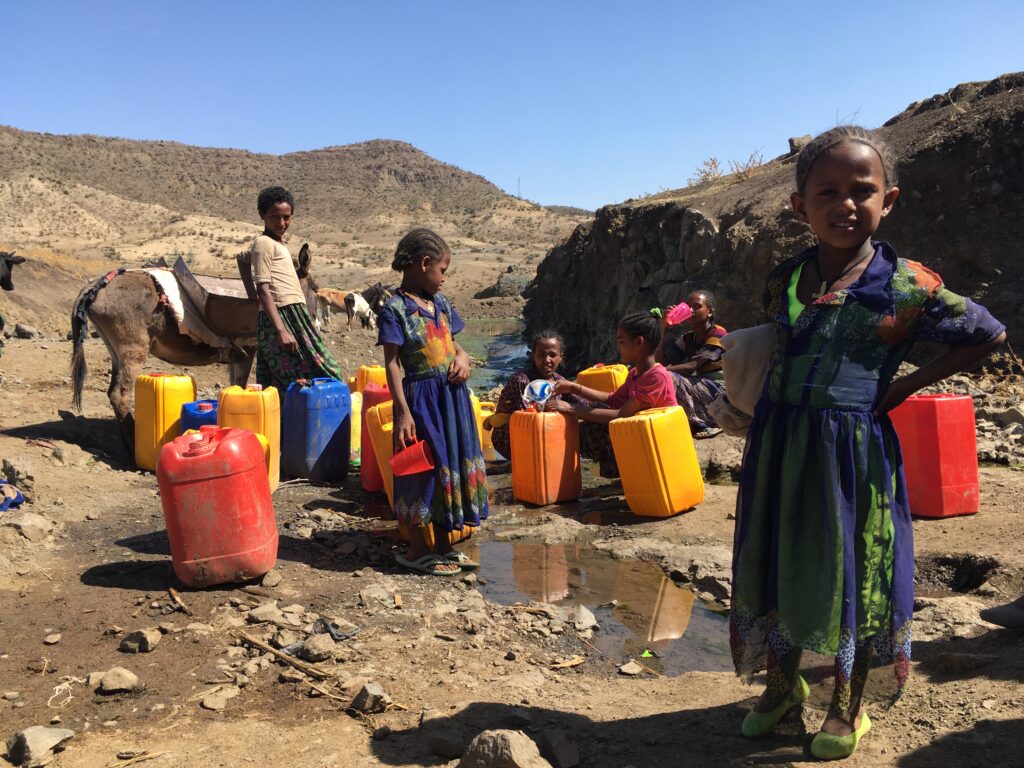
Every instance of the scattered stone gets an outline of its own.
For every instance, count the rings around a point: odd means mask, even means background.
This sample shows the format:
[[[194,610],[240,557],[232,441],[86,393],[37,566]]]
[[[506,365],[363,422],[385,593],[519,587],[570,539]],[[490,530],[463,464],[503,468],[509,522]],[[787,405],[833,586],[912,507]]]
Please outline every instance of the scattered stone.
[[[280,572],[274,569],[264,575],[261,581],[261,586],[268,588],[272,588],[278,586],[283,581],[283,577]]]
[[[379,713],[384,712],[391,703],[391,699],[379,684],[375,683],[368,683],[356,694],[349,707],[365,714]]]
[[[209,634],[214,632],[214,628],[209,624],[198,622],[193,622],[186,625],[185,630],[195,632],[201,634]]]
[[[17,691],[4,691],[0,697],[4,699],[4,700],[11,701],[18,699],[21,693]]]
[[[75,732],[67,729],[38,726],[32,726],[17,733],[8,743],[7,755],[12,764],[32,767],[44,765],[50,761],[54,751],[59,751],[64,743],[75,736]]]
[[[226,708],[228,701],[238,696],[241,692],[240,688],[234,685],[226,685],[218,690],[206,696],[201,700],[200,705],[205,709],[213,711],[221,711]]]
[[[46,645],[57,645],[61,640],[63,636],[59,633],[51,633],[46,636],[42,642]]]
[[[580,764],[580,752],[578,743],[570,736],[560,729],[548,728],[540,734],[540,746],[543,756],[557,768],[573,768]]]
[[[96,690],[99,686],[105,673],[101,671],[90,672],[87,679],[87,683],[90,689]]]
[[[271,640],[271,644],[275,647],[279,649],[283,648],[298,642],[302,639],[301,635],[295,630],[287,628],[280,628]]]
[[[6,458],[3,459],[0,469],[4,478],[9,483],[17,487],[23,494],[27,502],[33,502],[34,482],[34,476],[27,458],[20,457],[17,464]]]
[[[336,651],[336,643],[330,635],[325,633],[312,635],[304,641],[303,645],[297,654],[306,661],[315,662],[326,661],[333,658]]]
[[[479,734],[473,739],[459,763],[457,768],[551,768],[551,764],[541,756],[536,744],[524,732],[509,730],[489,730]]]
[[[372,740],[379,741],[384,740],[390,736],[393,730],[387,725],[382,725],[374,730],[371,736]]]
[[[99,692],[105,694],[112,694],[126,692],[130,692],[136,689],[139,684],[139,679],[134,673],[122,667],[115,666],[102,675],[99,686]]]
[[[262,623],[266,622],[279,623],[285,623],[285,618],[283,613],[277,606],[276,601],[261,604],[247,613],[247,620],[251,623]]]
[[[14,333],[16,338],[25,340],[42,339],[43,335],[40,331],[33,326],[21,323],[16,323]]]
[[[629,661],[618,668],[619,673],[628,676],[636,676],[642,674],[644,671],[640,665],[634,661]]]
[[[598,627],[598,623],[595,616],[592,611],[585,606],[581,605],[574,605],[565,610],[561,617],[563,621],[573,626],[577,631],[581,631]]]
[[[506,652],[504,658],[508,661],[516,661],[518,657],[515,651],[511,650]]]
[[[128,653],[147,653],[152,651],[160,641],[162,637],[160,630],[157,628],[147,628],[130,632],[121,642],[119,646],[120,651]]]
[[[36,542],[44,540],[54,528],[53,522],[36,513],[25,511],[19,511],[5,514],[0,520],[3,525],[11,527],[29,541]]]

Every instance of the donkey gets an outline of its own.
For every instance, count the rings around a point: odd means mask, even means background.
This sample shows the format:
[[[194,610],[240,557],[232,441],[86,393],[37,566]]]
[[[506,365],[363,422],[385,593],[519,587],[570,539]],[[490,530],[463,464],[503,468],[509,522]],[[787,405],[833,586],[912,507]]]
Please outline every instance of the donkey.
[[[256,352],[255,346],[236,346],[224,349],[209,346],[181,333],[170,309],[163,302],[151,276],[145,271],[128,271],[116,275],[104,283],[105,277],[93,282],[80,293],[71,313],[73,346],[72,371],[73,405],[80,412],[87,369],[84,344],[90,319],[109,351],[111,362],[111,379],[107,394],[120,428],[122,441],[129,455],[134,455],[134,419],[131,408],[136,378],[150,354],[173,365],[199,366],[221,363],[229,364],[230,384],[243,386],[247,383]],[[308,247],[303,245],[297,271],[310,312],[316,318],[316,296],[309,270],[311,258]]]

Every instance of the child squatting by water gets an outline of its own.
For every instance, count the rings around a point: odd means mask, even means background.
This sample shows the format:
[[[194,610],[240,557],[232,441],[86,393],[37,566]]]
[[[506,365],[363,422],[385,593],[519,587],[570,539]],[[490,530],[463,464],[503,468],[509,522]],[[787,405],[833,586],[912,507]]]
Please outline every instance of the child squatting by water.
[[[394,477],[393,495],[396,518],[410,529],[408,556],[397,556],[397,563],[420,573],[449,576],[478,565],[452,548],[449,535],[467,525],[478,526],[488,515],[486,468],[477,432],[477,423],[466,383],[470,370],[469,357],[454,338],[465,326],[449,299],[440,293],[452,256],[446,241],[429,229],[416,229],[401,238],[391,268],[402,273],[401,287],[384,305],[378,319],[378,345],[383,347],[387,380],[393,398],[394,448],[396,453],[419,439],[427,442],[435,464],[433,471]],[[434,543],[428,543],[428,526]]]
[[[799,672],[803,649],[835,657],[835,684],[829,712],[810,749],[820,759],[848,757],[871,725],[861,701],[871,663],[893,663],[900,688],[909,673],[914,564],[911,522],[899,443],[887,413],[916,391],[980,361],[1005,340],[1004,326],[979,305],[946,289],[938,275],[918,263],[900,258],[891,244],[871,239],[883,218],[890,214],[900,192],[892,152],[876,133],[846,125],[819,135],[799,153],[791,204],[798,219],[809,224],[819,244],[779,265],[768,277],[763,308],[775,327],[776,349],[764,391],[748,433],[739,488],[734,549],[730,638],[736,671],[744,676],[767,668],[766,689],[742,724],[742,734],[751,738],[770,734],[787,710],[807,699],[809,688]],[[914,341],[946,343],[950,350],[906,376],[893,378]]]

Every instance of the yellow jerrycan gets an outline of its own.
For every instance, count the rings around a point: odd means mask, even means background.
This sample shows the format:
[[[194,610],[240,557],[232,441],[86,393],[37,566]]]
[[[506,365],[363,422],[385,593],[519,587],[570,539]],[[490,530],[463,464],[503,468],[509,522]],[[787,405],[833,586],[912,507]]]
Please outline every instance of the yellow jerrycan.
[[[180,433],[180,420],[182,405],[196,400],[196,383],[191,376],[160,373],[138,375],[135,384],[135,461],[139,469],[155,471],[162,445],[176,438]]]
[[[244,389],[238,386],[231,386],[221,390],[218,406],[218,425],[224,427],[234,427],[248,430],[258,435],[263,435],[267,440],[269,452],[268,465],[268,477],[272,493],[278,487],[280,479],[280,395],[275,387],[263,388],[259,385],[252,385]]]

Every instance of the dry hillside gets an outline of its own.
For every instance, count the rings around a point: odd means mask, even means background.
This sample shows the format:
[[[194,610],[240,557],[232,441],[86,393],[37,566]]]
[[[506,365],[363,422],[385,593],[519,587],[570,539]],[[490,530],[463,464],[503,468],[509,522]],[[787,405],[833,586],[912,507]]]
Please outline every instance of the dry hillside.
[[[402,142],[376,141],[277,156],[230,149],[203,148],[162,141],[134,141],[93,136],[57,136],[0,126],[0,204],[11,213],[0,222],[0,249],[42,249],[51,255],[24,273],[35,282],[59,281],[58,294],[73,296],[98,263],[112,266],[183,254],[198,271],[231,274],[235,268],[233,258],[259,231],[255,208],[255,192],[269,184],[285,184],[297,197],[292,243],[311,241],[314,252],[314,270],[321,284],[349,287],[390,274],[387,269],[396,240],[413,225],[432,226],[448,238],[457,256],[449,292],[467,295],[492,282],[508,265],[534,261],[587,216],[586,212],[565,208],[548,209],[507,195],[482,177],[441,162]],[[54,316],[47,305],[23,293],[9,297],[20,319],[59,329],[66,312]],[[62,264],[64,273],[50,273],[53,264]]]

